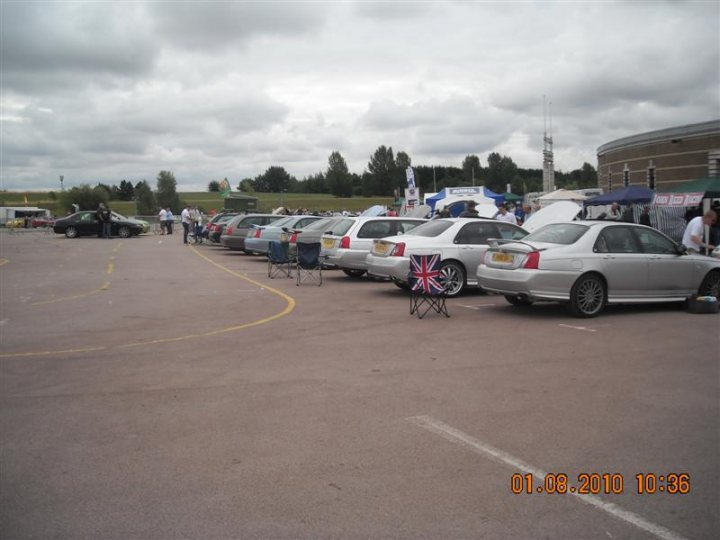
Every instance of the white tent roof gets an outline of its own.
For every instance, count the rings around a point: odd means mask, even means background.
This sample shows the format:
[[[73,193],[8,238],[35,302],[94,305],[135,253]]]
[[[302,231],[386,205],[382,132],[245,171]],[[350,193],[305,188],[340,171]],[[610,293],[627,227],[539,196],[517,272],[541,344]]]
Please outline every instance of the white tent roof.
[[[562,189],[558,189],[558,190],[539,197],[539,201],[556,201],[560,200],[581,201],[588,198],[584,195],[574,191]]]

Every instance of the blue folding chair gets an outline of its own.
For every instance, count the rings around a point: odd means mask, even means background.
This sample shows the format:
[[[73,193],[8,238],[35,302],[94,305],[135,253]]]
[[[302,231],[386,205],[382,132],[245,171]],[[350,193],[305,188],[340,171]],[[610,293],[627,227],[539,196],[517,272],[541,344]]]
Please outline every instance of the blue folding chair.
[[[288,255],[288,244],[275,241],[270,241],[268,251],[268,277],[272,279],[278,275],[282,275],[288,278],[292,278],[291,271],[292,262]]]
[[[310,243],[298,242],[297,247],[296,274],[297,280],[296,285],[298,286],[306,280],[311,280],[319,286],[322,286],[322,260],[325,259],[320,257],[321,243],[317,242]]]
[[[420,320],[430,311],[450,317],[446,305],[446,284],[441,271],[441,254],[431,255],[410,255],[410,269],[408,277],[411,292],[410,301],[410,314],[416,314]]]

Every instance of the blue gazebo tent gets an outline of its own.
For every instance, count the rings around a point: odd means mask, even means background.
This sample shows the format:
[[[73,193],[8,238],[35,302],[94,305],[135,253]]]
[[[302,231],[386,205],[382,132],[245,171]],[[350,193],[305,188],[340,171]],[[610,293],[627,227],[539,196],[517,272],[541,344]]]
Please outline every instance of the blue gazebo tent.
[[[630,186],[625,188],[600,195],[584,201],[583,204],[587,206],[609,205],[616,202],[625,205],[632,203],[647,203],[652,202],[655,192],[649,188],[638,186]]]
[[[449,196],[465,196],[478,195],[494,199],[496,203],[504,202],[504,195],[496,193],[482,186],[475,186],[471,187],[455,187],[445,188],[431,197],[425,199],[425,204],[429,206],[434,210],[437,202]]]

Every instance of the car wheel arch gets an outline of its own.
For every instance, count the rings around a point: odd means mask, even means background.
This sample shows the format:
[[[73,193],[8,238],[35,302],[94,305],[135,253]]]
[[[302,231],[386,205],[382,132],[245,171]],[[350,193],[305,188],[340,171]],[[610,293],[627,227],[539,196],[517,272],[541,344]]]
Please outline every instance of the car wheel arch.
[[[708,295],[712,295],[712,291],[705,291],[706,287],[708,286],[708,282],[712,279],[720,279],[720,269],[711,269],[704,276],[698,289],[698,294],[703,295],[707,294]],[[715,295],[716,297],[720,297],[720,295]]]
[[[579,317],[594,317],[600,313],[608,303],[608,297],[609,293],[607,279],[602,273],[593,270],[585,272],[578,276],[571,287],[569,293],[569,300],[567,304],[574,316]],[[597,278],[602,284],[604,296],[602,303],[598,310],[593,313],[584,313],[575,305],[575,301],[574,299],[576,288],[581,282],[588,278]]]
[[[456,259],[451,258],[441,260],[441,268],[444,268],[449,265],[456,265],[460,270],[462,274],[462,278],[463,282],[459,290],[454,294],[456,295],[460,294],[467,284],[467,270],[464,264],[460,261]]]

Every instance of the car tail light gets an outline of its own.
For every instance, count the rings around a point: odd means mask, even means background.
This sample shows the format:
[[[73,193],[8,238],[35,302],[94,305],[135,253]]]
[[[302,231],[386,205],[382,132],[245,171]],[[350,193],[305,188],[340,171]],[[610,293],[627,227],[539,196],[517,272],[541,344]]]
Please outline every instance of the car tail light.
[[[540,253],[537,251],[533,251],[528,253],[526,261],[522,268],[529,269],[538,269],[539,267]]]
[[[350,247],[350,237],[348,236],[343,236],[340,242],[340,248],[343,249],[349,249]]]
[[[392,253],[391,256],[397,256],[399,257],[404,256],[404,253],[406,245],[404,242],[400,242],[396,243]]]
[[[232,235],[233,233],[233,228],[232,226],[228,226],[226,229],[226,234],[228,235]]]
[[[290,238],[289,242],[292,243],[297,243],[298,233],[293,233]]]
[[[254,237],[256,238],[260,238],[262,230],[261,229],[257,229],[255,232]]]

